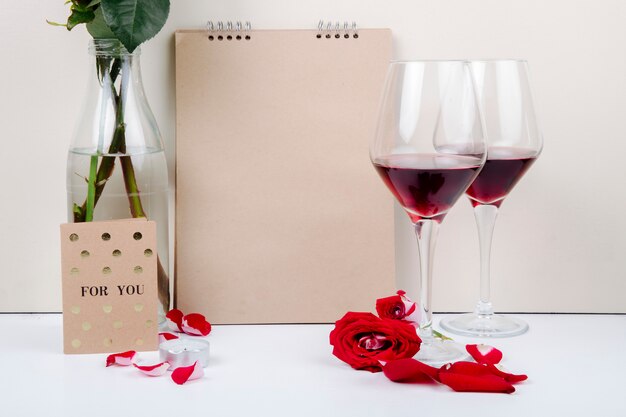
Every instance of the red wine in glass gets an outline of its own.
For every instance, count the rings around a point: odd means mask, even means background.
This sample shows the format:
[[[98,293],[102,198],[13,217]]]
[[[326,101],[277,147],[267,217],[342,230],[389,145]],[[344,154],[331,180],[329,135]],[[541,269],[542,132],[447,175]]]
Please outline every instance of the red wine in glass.
[[[398,154],[376,158],[373,163],[377,171],[387,186],[407,212],[414,223],[422,219],[432,219],[440,223],[449,210],[477,176],[481,166],[481,158],[466,156],[438,154]]]
[[[473,206],[484,205],[494,205],[499,208],[503,200],[526,172],[536,160],[536,152],[512,147],[490,147],[487,160],[482,170],[466,192]]]
[[[453,333],[473,337],[509,337],[522,334],[528,330],[528,324],[517,318],[496,313],[491,301],[490,284],[490,262],[493,234],[500,205],[540,154],[543,146],[543,138],[538,125],[533,103],[527,63],[522,60],[475,61],[470,64],[484,121],[487,156],[485,166],[466,193],[472,203],[478,231],[480,254],[480,297],[474,312],[444,318],[438,323],[442,328]]]
[[[417,241],[417,273],[412,283],[398,276],[400,287],[406,289],[418,301],[419,321],[417,331],[422,342],[415,358],[432,366],[440,367],[444,364],[468,359],[467,353],[462,345],[436,338],[433,329],[431,301],[432,266],[438,229],[444,217],[472,183],[485,162],[487,154],[485,126],[469,64],[463,61],[405,61],[390,63],[379,111],[377,127],[370,144],[370,157],[373,165],[385,184],[410,217]]]

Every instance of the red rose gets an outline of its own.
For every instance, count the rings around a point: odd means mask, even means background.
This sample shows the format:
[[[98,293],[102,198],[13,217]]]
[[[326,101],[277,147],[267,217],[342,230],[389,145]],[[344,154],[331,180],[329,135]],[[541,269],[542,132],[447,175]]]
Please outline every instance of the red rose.
[[[419,323],[420,314],[416,307],[416,303],[414,302],[406,296],[404,291],[400,290],[393,296],[382,298],[376,300],[376,310],[380,318],[383,318],[409,321],[415,323]]]
[[[355,369],[373,372],[379,372],[383,369],[378,361],[390,361],[414,356],[419,350],[421,341],[417,334],[414,326],[408,323],[399,320],[381,319],[370,313],[360,312],[349,312],[335,323],[335,327],[330,334],[330,344],[334,346],[333,353],[336,357],[350,365]]]

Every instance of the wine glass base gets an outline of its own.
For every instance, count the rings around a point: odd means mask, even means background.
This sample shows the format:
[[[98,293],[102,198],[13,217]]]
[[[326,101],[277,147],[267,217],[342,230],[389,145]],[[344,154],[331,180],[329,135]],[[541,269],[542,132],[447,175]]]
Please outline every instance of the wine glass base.
[[[525,333],[528,329],[528,324],[521,320],[511,317],[496,314],[486,315],[481,315],[474,313],[468,313],[458,316],[452,316],[442,319],[439,324],[444,329],[449,332],[463,336],[500,338],[516,336]]]
[[[413,358],[434,367],[440,367],[448,363],[466,360],[470,358],[464,347],[459,344],[449,340],[443,341],[436,339],[432,339],[431,341],[422,343],[419,351]]]

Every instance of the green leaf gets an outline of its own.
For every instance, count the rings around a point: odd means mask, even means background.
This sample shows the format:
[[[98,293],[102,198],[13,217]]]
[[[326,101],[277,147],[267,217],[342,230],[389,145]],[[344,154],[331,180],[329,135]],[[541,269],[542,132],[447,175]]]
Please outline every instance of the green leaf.
[[[72,12],[67,21],[67,29],[72,30],[76,26],[80,24],[90,22],[94,19],[95,15],[93,11],[89,10],[79,10],[78,8],[72,7]]]
[[[46,19],[46,21],[49,25],[54,26],[58,26],[67,27],[67,25],[66,23],[62,23],[51,21]]]
[[[105,22],[112,31],[129,52],[133,52],[140,44],[153,37],[159,32],[165,23],[169,14],[170,0],[101,0],[100,6],[102,10]]]
[[[88,7],[92,7],[100,3],[102,1],[100,0],[93,0],[86,6]]]
[[[436,338],[444,341],[447,340],[453,341],[453,339],[433,329],[432,330],[433,336]]]
[[[71,0],[71,3],[76,7],[84,9],[91,6],[90,1],[91,0]]]
[[[117,37],[115,35],[107,25],[103,17],[102,8],[98,7],[95,11],[95,18],[91,22],[87,23],[86,27],[91,36],[95,39],[114,39]]]

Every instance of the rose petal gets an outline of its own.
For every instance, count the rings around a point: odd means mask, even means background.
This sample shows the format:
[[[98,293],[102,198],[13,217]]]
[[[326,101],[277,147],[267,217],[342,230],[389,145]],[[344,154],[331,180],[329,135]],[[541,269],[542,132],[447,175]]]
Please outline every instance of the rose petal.
[[[467,351],[479,364],[496,364],[500,362],[503,356],[501,351],[491,346],[483,344],[469,344],[465,346]]]
[[[181,310],[175,309],[171,309],[166,315],[166,320],[169,330],[175,331],[182,332],[182,326],[183,314]]]
[[[493,374],[487,367],[479,364],[468,362],[457,362],[457,363],[445,365],[439,370],[439,378],[442,383],[459,392],[483,392],[506,393],[512,393],[516,390],[511,384],[502,378]]]
[[[414,323],[417,326],[420,320],[420,312],[417,308],[417,303],[413,301],[408,297],[404,291],[398,291],[398,295],[400,295],[404,304],[405,304],[406,314],[404,320]]]
[[[163,343],[165,341],[174,339],[178,339],[179,337],[171,333],[165,332],[161,333],[159,333],[159,343]]]
[[[175,369],[172,373],[171,377],[173,381],[177,384],[181,385],[187,382],[187,381],[201,378],[205,374],[201,364],[197,360],[193,365],[185,367],[180,367]]]
[[[473,362],[463,361],[459,361],[454,363],[444,365],[439,369],[439,373],[444,372],[449,372],[475,376],[490,375],[494,375],[486,366]]]
[[[154,365],[142,366],[135,364],[132,365],[145,375],[155,377],[164,375],[171,365],[167,362],[163,362]]]
[[[184,332],[191,335],[204,336],[208,335],[211,330],[211,325],[206,319],[203,315],[197,313],[193,313],[187,315],[183,317],[181,327]]]
[[[488,364],[487,367],[493,374],[500,377],[513,384],[526,380],[528,377],[524,374],[514,374],[510,373],[499,364],[491,365],[493,364]]]
[[[124,366],[128,366],[132,364],[133,359],[136,354],[136,351],[133,350],[125,352],[119,353],[109,355],[106,360],[106,368],[113,365]]]
[[[438,368],[433,367],[412,358],[406,358],[388,362],[384,365],[383,370],[384,375],[388,377],[391,381],[398,382],[431,382],[434,380],[438,380]]]
[[[515,388],[510,383],[499,377],[492,375],[475,376],[451,373],[445,373],[440,375],[441,382],[458,392],[482,392],[505,393],[511,393],[515,392]]]

